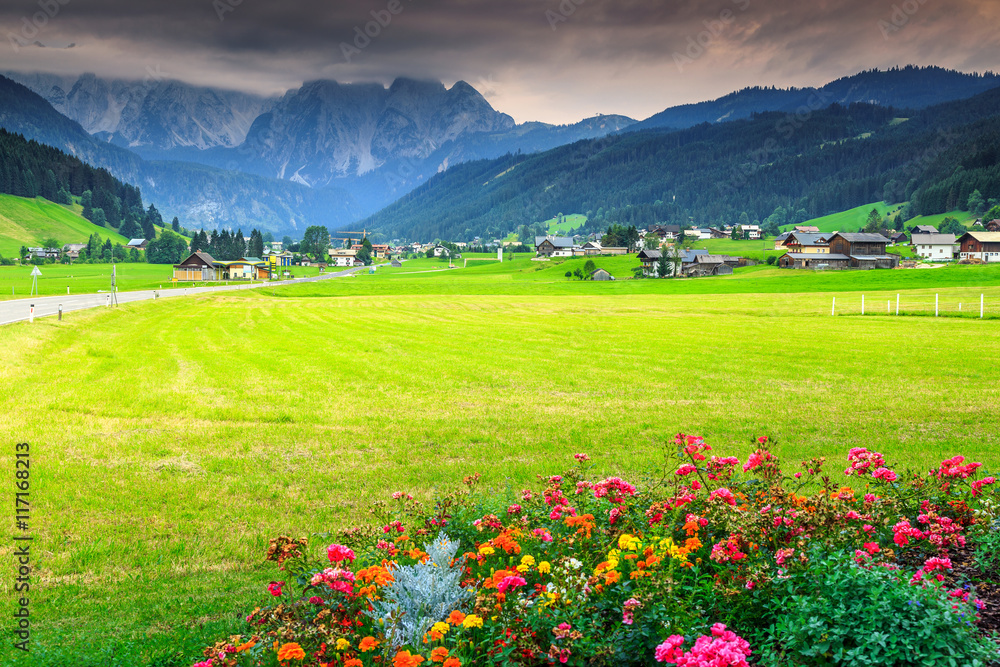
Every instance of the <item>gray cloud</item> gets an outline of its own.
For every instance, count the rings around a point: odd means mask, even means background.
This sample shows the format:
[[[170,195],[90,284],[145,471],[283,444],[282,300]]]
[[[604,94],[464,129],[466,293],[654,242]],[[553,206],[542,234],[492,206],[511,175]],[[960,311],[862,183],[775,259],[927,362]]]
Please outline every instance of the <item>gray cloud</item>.
[[[708,99],[747,85],[814,85],[867,68],[915,63],[981,70],[1000,62],[1000,38],[993,29],[1000,18],[997,3],[978,0],[890,0],[875,3],[870,0],[718,0],[710,3],[693,0],[399,0],[397,15],[387,13],[391,0],[294,0],[278,3],[255,0],[176,0],[170,3],[130,0],[45,0],[52,6],[67,2],[29,37],[24,29],[41,10],[39,3],[22,0],[0,6],[0,68],[68,73],[91,71],[104,75],[141,79],[149,66],[194,83],[273,93],[315,78],[389,81],[400,75],[489,83],[491,103],[521,121],[535,119],[567,123],[599,111],[645,117],[670,105]],[[888,36],[878,22],[892,21],[894,6],[917,8]],[[378,35],[347,59],[343,51],[367,27]],[[73,48],[14,48],[10,39],[20,36],[23,44],[77,45]],[[392,21],[384,26],[374,24],[373,12]]]

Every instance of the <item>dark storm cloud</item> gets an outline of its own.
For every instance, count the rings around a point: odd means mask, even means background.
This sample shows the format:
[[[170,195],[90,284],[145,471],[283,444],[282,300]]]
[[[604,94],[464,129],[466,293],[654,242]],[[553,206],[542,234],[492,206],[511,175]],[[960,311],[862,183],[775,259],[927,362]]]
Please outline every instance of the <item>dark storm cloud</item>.
[[[992,28],[1000,17],[996,4],[972,0],[814,0],[719,0],[715,2],[642,0],[373,0],[263,2],[259,0],[179,0],[153,3],[128,0],[20,0],[0,6],[0,27],[10,48],[0,48],[0,68],[68,73],[85,69],[108,75],[140,79],[142,68],[157,65],[176,79],[272,93],[313,78],[390,81],[400,75],[491,83],[491,102],[520,119],[574,120],[597,110],[643,116],[675,103],[701,100],[746,85],[815,85],[862,69],[914,63],[983,70],[1000,60],[1000,41]],[[58,11],[22,43],[77,44],[73,50],[14,48],[11,41],[39,11],[58,6]]]

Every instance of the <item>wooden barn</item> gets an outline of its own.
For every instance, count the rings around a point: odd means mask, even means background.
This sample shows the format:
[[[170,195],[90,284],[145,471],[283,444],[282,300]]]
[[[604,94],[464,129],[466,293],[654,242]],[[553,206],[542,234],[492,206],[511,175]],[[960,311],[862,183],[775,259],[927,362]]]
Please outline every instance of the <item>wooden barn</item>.
[[[990,263],[995,262],[1000,262],[1000,232],[978,232],[967,232],[958,239],[960,258],[964,260],[977,260]]]
[[[198,251],[193,253],[180,263],[174,266],[173,276],[175,281],[212,281],[217,279],[219,264],[207,253],[202,251]]]
[[[805,253],[793,253],[789,252],[782,256],[778,260],[778,266],[782,268],[805,269],[845,269],[850,267],[850,256],[839,254]]]
[[[612,281],[616,279],[608,272],[604,269],[598,268],[590,274],[591,279],[597,281]]]
[[[882,268],[895,268],[899,262],[899,256],[887,254],[886,249],[889,240],[881,234],[869,233],[836,233],[829,239],[829,254],[847,255],[850,259],[849,266],[853,268],[867,269]]]

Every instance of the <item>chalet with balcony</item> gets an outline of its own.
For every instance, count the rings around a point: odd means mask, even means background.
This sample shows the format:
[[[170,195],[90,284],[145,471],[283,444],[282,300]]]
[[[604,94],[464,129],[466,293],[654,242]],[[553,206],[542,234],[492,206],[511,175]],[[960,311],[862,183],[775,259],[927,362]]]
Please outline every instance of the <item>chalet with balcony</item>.
[[[830,250],[829,240],[832,234],[818,233],[790,232],[782,244],[790,253],[805,254],[828,254]]]
[[[555,255],[562,256],[572,256],[574,246],[574,242],[572,238],[566,237],[544,236],[546,237],[536,237],[535,242],[536,252],[538,256],[550,257]]]

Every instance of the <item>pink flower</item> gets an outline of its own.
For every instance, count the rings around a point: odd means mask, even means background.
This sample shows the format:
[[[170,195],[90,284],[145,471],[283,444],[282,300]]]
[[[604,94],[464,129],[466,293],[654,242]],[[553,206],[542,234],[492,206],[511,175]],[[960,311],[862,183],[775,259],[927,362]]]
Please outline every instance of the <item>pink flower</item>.
[[[508,576],[501,580],[501,581],[497,586],[498,591],[502,593],[506,592],[510,588],[514,588],[526,585],[526,580],[519,576]]]
[[[883,480],[887,482],[893,482],[897,480],[897,476],[895,472],[885,467],[880,467],[875,470],[872,474],[874,478]]]
[[[866,504],[872,504],[876,501],[876,497],[874,494],[868,493],[864,495],[864,500]]]
[[[323,601],[321,597],[317,596],[313,596],[309,598],[309,602],[312,604],[317,605],[322,605]]]
[[[284,581],[278,582],[273,581],[267,586],[267,590],[274,596],[277,597],[282,594],[282,587],[285,583]]]
[[[507,512],[512,515],[516,514],[520,514],[522,511],[522,507],[518,504],[513,504],[508,507]]]
[[[525,489],[521,491],[522,501],[530,501],[533,495],[532,491],[529,489]]]
[[[590,458],[587,454],[583,453],[578,453],[574,455],[574,457],[577,461],[584,462],[590,460]]]
[[[337,544],[332,544],[327,547],[327,552],[330,562],[335,563],[339,563],[343,561],[353,562],[355,559],[355,553],[349,548],[345,546]]]
[[[723,500],[728,504],[732,506],[736,506],[736,500],[732,491],[724,487],[722,487],[711,492],[709,496],[709,501],[718,498]]]
[[[680,476],[685,476],[692,473],[697,471],[697,467],[689,463],[685,463],[677,469],[676,474]]]
[[[848,520],[856,520],[861,518],[860,514],[854,510],[851,510],[845,514],[844,518]]]
[[[532,531],[534,535],[544,542],[552,542],[553,540],[552,535],[545,529],[537,528]]]

